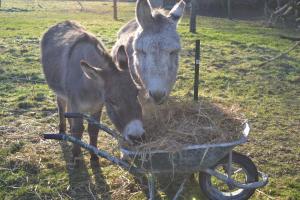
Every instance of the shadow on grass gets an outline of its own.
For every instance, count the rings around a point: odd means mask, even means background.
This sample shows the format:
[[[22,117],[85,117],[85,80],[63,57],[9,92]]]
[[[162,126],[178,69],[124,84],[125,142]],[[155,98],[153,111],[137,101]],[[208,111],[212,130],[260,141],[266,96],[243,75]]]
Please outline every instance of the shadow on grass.
[[[200,199],[205,200],[207,199],[204,195],[201,190],[198,182],[195,178],[195,176],[198,176],[198,173],[192,174],[175,174],[170,173],[166,174],[161,174],[156,177],[156,188],[155,199],[158,200],[166,199],[170,200],[174,198],[181,185],[185,178],[187,178],[186,184],[184,186],[182,193],[178,196],[177,200],[190,199]],[[141,177],[136,177],[134,178],[135,182],[135,184],[138,184],[142,191],[145,195],[148,198],[146,199],[150,198],[147,178],[145,176]],[[163,197],[160,195],[159,191],[164,193]]]
[[[68,192],[71,198],[80,200],[81,199],[102,199],[109,200],[111,199],[110,195],[109,188],[102,173],[101,167],[95,165],[95,166],[91,165],[92,167],[92,172],[95,179],[95,184],[93,183],[90,175],[89,175],[87,166],[83,158],[82,158],[79,166],[74,167],[72,159],[72,150],[71,152],[72,145],[67,144],[67,142],[59,142],[63,153],[63,157],[65,161],[67,170],[68,170],[70,188]]]
[[[96,185],[98,189],[98,191],[101,191],[101,198],[104,199],[110,200],[111,198],[109,188],[109,186],[105,180],[105,178],[102,173],[101,167],[99,166],[92,166],[92,170],[95,180]]]
[[[180,187],[185,178],[187,178],[186,184],[184,186],[182,193],[178,196],[178,200],[191,199],[197,199],[206,200],[205,196],[202,193],[198,182],[195,178],[195,175],[198,176],[198,173],[192,174],[173,174],[169,173],[171,174],[165,174],[161,176],[158,178],[159,186],[160,190],[164,192],[167,197],[167,199],[173,199]]]
[[[35,10],[24,9],[22,8],[11,7],[13,8],[1,9],[0,10],[0,11],[5,12],[30,12]]]

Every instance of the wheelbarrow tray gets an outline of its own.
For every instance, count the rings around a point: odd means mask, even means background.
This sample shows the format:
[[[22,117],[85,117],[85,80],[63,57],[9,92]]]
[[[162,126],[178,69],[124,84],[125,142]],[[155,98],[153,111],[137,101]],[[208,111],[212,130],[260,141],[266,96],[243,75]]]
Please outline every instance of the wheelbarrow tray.
[[[219,173],[213,169],[213,166],[217,164],[220,160],[228,154],[232,156],[229,152],[236,146],[246,142],[250,129],[248,124],[246,123],[243,133],[238,140],[226,143],[213,144],[195,145],[188,146],[180,151],[178,152],[155,151],[144,153],[133,151],[124,148],[120,148],[122,153],[133,160],[133,163],[123,159],[121,159],[111,155],[107,152],[86,143],[75,137],[65,134],[44,134],[44,139],[51,139],[69,141],[97,155],[110,161],[114,164],[119,166],[135,176],[139,176],[146,174],[148,181],[150,199],[154,199],[155,193],[155,174],[164,173],[182,173],[191,174],[197,172],[202,171],[221,180],[230,185],[232,185],[238,188],[249,189],[254,189],[266,185],[268,181],[268,176],[260,171],[259,175],[262,179],[262,181],[253,182],[244,184],[245,183],[240,183],[229,177]],[[96,124],[99,128],[116,138],[118,138],[116,133],[104,125],[97,122],[86,115],[78,113],[66,113],[65,116],[69,118],[84,118],[90,123]],[[174,199],[176,199],[182,191],[188,176],[186,176],[175,196]],[[231,165],[231,159],[229,159],[229,168]]]
[[[212,144],[208,144],[194,145],[188,146],[177,152],[159,151],[142,152],[134,151],[125,148],[121,148],[121,152],[132,160],[135,166],[136,167],[144,170],[150,173],[156,174],[159,173],[191,173],[207,169],[215,165],[223,158],[236,146],[246,142],[250,129],[248,124],[245,124],[245,127],[240,138],[238,140],[226,143]]]

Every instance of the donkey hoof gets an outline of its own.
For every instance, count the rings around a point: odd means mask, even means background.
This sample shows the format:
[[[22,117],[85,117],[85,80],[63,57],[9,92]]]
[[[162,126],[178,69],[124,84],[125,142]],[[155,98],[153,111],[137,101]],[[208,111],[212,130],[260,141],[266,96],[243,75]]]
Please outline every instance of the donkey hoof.
[[[97,155],[93,154],[91,154],[90,161],[99,161],[99,157]]]
[[[59,130],[59,134],[66,134],[66,131],[64,130]]]
[[[90,161],[91,167],[99,167],[100,165],[99,158],[96,156],[97,157],[91,156]]]
[[[59,133],[66,133],[66,129],[65,126],[62,126],[64,127],[59,126]]]

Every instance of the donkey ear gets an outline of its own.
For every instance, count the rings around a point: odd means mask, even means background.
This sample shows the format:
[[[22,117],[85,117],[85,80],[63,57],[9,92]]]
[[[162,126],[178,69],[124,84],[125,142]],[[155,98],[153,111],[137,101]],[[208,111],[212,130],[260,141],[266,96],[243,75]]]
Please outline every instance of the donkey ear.
[[[119,69],[124,70],[128,69],[128,56],[125,49],[124,45],[122,45],[118,48],[116,56],[116,59]]]
[[[136,18],[139,25],[144,29],[152,25],[154,20],[152,16],[152,10],[151,5],[148,0],[137,0],[136,11]]]
[[[184,14],[185,4],[184,0],[182,0],[175,5],[174,6],[169,13],[168,17],[171,19],[177,24],[179,20],[182,16]]]
[[[87,78],[95,80],[102,79],[102,77],[104,74],[104,70],[93,66],[86,62],[87,61],[81,60],[80,62],[81,68]]]

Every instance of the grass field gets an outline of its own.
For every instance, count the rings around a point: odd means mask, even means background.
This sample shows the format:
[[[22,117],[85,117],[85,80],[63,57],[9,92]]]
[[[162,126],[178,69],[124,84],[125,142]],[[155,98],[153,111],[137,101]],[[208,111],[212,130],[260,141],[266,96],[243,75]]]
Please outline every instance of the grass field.
[[[0,11],[0,199],[129,199],[133,200],[146,199],[145,195],[134,182],[132,177],[126,172],[104,160],[101,160],[101,169],[90,167],[88,152],[83,152],[85,163],[80,169],[73,168],[70,162],[70,145],[63,142],[41,140],[41,133],[57,131],[58,119],[54,95],[46,85],[41,71],[39,42],[43,32],[51,25],[67,19],[77,20],[100,38],[109,49],[114,44],[118,29],[134,16],[134,3],[119,3],[119,21],[112,21],[112,4],[108,2],[83,2],[84,12],[80,12],[80,6],[74,1],[3,1]],[[242,113],[248,118],[252,129],[249,142],[238,148],[239,151],[250,156],[259,168],[270,175],[270,184],[256,192],[252,199],[286,199],[293,200],[300,199],[300,46],[280,59],[259,68],[260,63],[289,49],[293,42],[280,38],[278,34],[300,35],[300,32],[264,28],[261,22],[241,21],[202,17],[198,17],[198,34],[188,33],[188,18],[184,17],[179,26],[183,49],[181,56],[178,78],[172,95],[191,99],[193,84],[193,51],[195,39],[202,39],[202,49],[200,93],[202,98]],[[115,155],[119,154],[116,143],[102,133],[98,145]],[[199,199],[201,195],[191,189],[186,191],[186,199]],[[103,116],[102,121],[109,123],[107,117]]]

